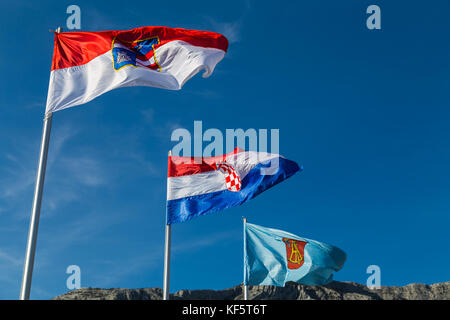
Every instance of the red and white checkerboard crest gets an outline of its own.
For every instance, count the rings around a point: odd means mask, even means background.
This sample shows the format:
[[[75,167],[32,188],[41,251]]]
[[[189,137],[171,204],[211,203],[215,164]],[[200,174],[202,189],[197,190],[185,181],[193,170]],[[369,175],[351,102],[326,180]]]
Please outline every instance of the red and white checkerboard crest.
[[[239,175],[235,169],[229,164],[225,162],[219,162],[221,163],[216,163],[217,171],[219,171],[223,173],[225,177],[225,180],[227,189],[233,192],[237,192],[241,190],[241,182],[240,180]]]

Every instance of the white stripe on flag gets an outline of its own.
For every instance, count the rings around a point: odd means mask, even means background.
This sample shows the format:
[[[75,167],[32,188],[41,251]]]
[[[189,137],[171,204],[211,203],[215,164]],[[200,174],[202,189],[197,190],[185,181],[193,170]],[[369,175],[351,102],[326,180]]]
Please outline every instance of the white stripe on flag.
[[[114,70],[111,51],[102,54],[84,65],[55,70],[51,71],[46,110],[47,113],[86,103],[106,92],[120,87],[135,86],[147,86],[173,90],[180,90],[185,82],[201,70],[205,70],[203,77],[209,76],[213,71],[216,65],[224,56],[225,52],[219,49],[194,46],[182,41],[172,41],[154,50],[162,71],[158,72],[149,68],[128,66],[124,67],[119,70]]]
[[[184,176],[174,177],[168,177],[168,190],[167,199],[172,200],[181,198],[226,190],[226,185],[224,176],[221,172],[215,171],[210,171],[202,173]],[[280,157],[280,155],[261,152],[248,151],[250,152],[241,152],[227,156],[226,161],[233,166],[239,175],[241,182],[254,167],[260,163]]]

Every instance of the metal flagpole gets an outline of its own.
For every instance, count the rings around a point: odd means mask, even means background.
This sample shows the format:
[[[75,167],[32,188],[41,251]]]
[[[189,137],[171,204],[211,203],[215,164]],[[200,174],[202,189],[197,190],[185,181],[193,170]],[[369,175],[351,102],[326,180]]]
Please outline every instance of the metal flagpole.
[[[246,226],[247,220],[244,216],[243,218],[243,236],[244,240],[243,243],[244,251],[243,249],[244,255],[243,259],[244,265],[244,277],[243,286],[244,296],[244,300],[248,300],[248,287],[247,283],[246,268],[245,269],[246,262],[245,264],[246,256]]]
[[[44,183],[47,159],[52,122],[52,113],[50,113],[45,116],[40,152],[36,182],[29,230],[24,268],[21,289],[20,296],[20,300],[28,300],[30,296],[30,292],[36,245],[40,213]]]
[[[164,273],[163,294],[163,300],[169,300],[169,291],[170,269],[170,259],[171,237],[171,225],[167,223],[167,201],[166,203],[166,216],[165,237],[165,244],[164,265]],[[173,152],[169,151],[167,156],[171,157],[172,153]]]
[[[30,292],[36,247],[36,243],[39,223],[40,213],[44,184],[48,152],[52,122],[52,113],[47,113],[44,118],[44,123],[40,151],[39,161],[32,208],[30,224],[27,242],[27,246],[20,295],[20,300],[28,300],[30,296]],[[59,26],[55,32],[59,33],[63,30]]]

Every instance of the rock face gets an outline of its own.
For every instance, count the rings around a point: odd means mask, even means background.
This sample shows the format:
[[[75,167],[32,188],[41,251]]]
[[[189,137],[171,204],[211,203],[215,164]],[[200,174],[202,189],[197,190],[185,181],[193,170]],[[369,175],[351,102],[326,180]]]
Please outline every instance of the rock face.
[[[351,282],[336,282],[336,281],[324,286],[314,286],[302,285],[294,283],[287,283],[285,287],[265,286],[249,286],[249,299],[254,300],[450,300],[450,282],[440,283],[430,285],[420,284],[412,284],[401,287],[394,286],[377,289],[370,289],[363,285]],[[158,300],[162,299],[162,289],[158,288],[128,289],[107,289],[81,288],[53,298],[56,300]],[[170,299],[179,300],[243,300],[243,295],[242,286],[239,285],[232,288],[221,290],[182,290],[170,295]]]

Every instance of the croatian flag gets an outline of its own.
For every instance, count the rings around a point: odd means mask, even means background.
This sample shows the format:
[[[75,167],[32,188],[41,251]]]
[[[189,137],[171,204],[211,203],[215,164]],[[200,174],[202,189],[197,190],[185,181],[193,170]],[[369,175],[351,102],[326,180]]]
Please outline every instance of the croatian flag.
[[[163,27],[142,27],[126,31],[78,32],[55,33],[54,51],[46,109],[46,113],[53,112],[85,103],[106,92],[120,87],[135,86],[147,86],[175,90],[181,89],[184,83],[200,71],[204,70],[203,77],[207,77],[211,75],[216,65],[224,56],[228,47],[228,41],[223,35],[212,32]]]
[[[167,191],[167,224],[183,222],[199,216],[240,205],[253,198],[259,194],[302,170],[296,162],[287,159],[277,154],[247,151],[237,148],[232,152],[222,156],[198,158],[169,156]]]

